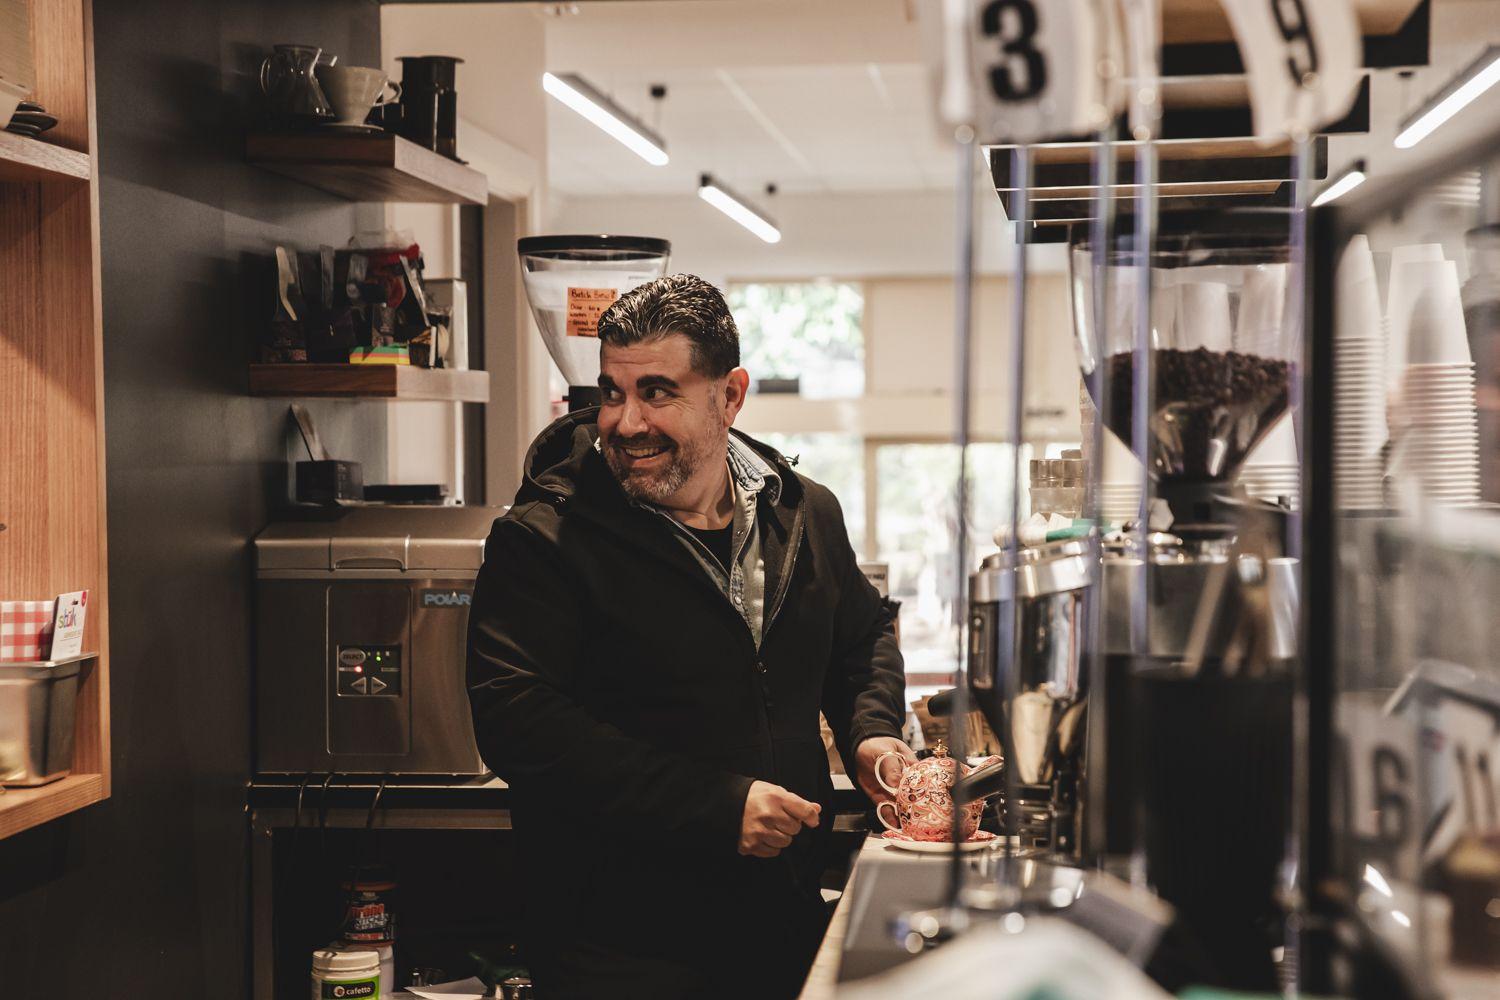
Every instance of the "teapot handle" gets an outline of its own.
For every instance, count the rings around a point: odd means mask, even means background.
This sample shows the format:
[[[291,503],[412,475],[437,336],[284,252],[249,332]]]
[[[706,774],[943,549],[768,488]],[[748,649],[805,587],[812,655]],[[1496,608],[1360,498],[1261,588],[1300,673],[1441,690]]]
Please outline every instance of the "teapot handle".
[[[903,757],[898,751],[886,751],[877,757],[874,764],[874,775],[877,782],[884,790],[890,794],[895,795],[899,789],[886,783],[882,775],[882,764],[885,758],[893,756],[899,758]]]
[[[882,801],[876,805],[876,814],[877,818],[887,829],[897,833],[901,833],[901,828],[899,824],[899,813],[894,803],[887,801]],[[885,818],[884,814],[880,811],[884,807],[890,807],[893,811],[893,815],[897,817],[898,822],[894,824]]]

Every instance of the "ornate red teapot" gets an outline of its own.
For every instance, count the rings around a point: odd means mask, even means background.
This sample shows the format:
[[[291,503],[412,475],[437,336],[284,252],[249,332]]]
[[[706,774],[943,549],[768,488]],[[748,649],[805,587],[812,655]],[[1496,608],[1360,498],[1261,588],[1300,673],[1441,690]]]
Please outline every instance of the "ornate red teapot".
[[[992,757],[972,768],[950,757],[943,742],[934,744],[932,756],[906,766],[894,787],[886,783],[880,770],[885,757],[902,755],[893,751],[882,754],[875,761],[875,776],[880,785],[894,797],[894,802],[887,801],[877,804],[877,816],[887,829],[915,841],[951,842],[954,805],[952,791],[956,773],[965,776],[977,768],[999,761],[1000,757]],[[974,838],[985,805],[982,797],[962,806],[961,831],[964,841]],[[892,808],[895,819],[894,823],[887,819],[883,811],[886,807]]]

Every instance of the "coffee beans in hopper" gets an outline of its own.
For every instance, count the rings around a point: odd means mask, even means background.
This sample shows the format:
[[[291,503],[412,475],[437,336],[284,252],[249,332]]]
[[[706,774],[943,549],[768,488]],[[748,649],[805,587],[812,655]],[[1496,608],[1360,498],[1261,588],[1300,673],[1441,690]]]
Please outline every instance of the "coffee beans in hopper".
[[[1221,352],[1200,348],[1192,350],[1161,349],[1150,352],[1155,377],[1150,422],[1151,470],[1158,480],[1210,481],[1230,479],[1253,447],[1290,405],[1291,365],[1286,361],[1232,351]],[[1109,390],[1108,427],[1128,444],[1133,438],[1134,353],[1124,352],[1110,356],[1105,364]]]

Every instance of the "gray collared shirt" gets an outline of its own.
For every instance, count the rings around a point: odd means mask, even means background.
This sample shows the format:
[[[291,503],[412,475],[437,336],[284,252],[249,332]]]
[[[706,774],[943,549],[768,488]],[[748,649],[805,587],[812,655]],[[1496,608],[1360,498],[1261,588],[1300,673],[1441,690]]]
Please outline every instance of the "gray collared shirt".
[[[757,522],[758,498],[763,492],[773,504],[779,500],[782,484],[780,476],[774,468],[751,449],[731,436],[728,443],[727,460],[734,496],[731,550],[733,557],[727,571],[705,545],[671,515],[659,508],[651,507],[673,525],[676,535],[720,588],[744,619],[758,648],[764,632],[765,599],[765,571]]]

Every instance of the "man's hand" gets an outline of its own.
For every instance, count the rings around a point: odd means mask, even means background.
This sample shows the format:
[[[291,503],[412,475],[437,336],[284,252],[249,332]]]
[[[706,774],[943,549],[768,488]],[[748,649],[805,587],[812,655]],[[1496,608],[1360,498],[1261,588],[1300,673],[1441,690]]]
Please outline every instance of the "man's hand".
[[[738,850],[740,854],[763,858],[773,858],[792,843],[792,839],[804,826],[815,827],[819,826],[820,805],[805,800],[780,786],[758,780],[750,787],[743,814]]]
[[[916,755],[904,741],[893,737],[872,737],[861,742],[856,749],[856,769],[858,785],[875,804],[891,800],[892,796],[876,780],[876,761],[883,753],[894,752],[900,754],[900,760],[888,757],[883,763],[883,775],[888,785],[895,786],[899,779],[901,768],[916,761]]]

